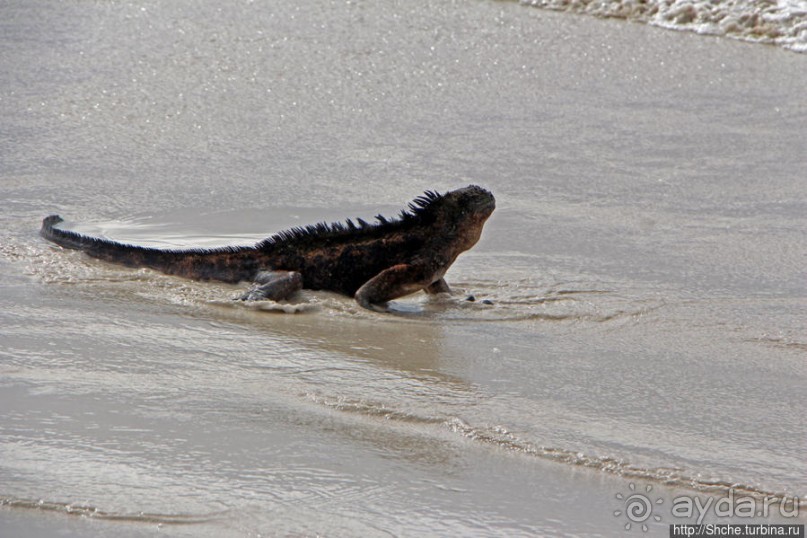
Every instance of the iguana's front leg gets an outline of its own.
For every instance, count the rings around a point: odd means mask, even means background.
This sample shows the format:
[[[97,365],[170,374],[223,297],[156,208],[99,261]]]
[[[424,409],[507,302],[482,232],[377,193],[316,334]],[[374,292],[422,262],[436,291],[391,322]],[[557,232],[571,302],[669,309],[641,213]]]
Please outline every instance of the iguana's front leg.
[[[378,306],[390,300],[416,292],[429,286],[430,280],[426,269],[420,265],[404,264],[399,264],[382,271],[359,288],[355,295],[356,301],[365,308],[373,310],[380,310]]]
[[[443,277],[428,286],[424,288],[424,291],[429,294],[447,293],[451,294],[451,290]]]
[[[288,299],[294,293],[302,289],[303,281],[301,273],[293,271],[265,271],[257,274],[254,280],[255,286],[241,296],[240,300],[262,300],[266,299],[276,301]]]
[[[451,294],[452,293],[450,288],[443,278],[441,278],[428,286],[423,290],[430,294],[447,293]],[[483,299],[480,304],[491,305],[494,303],[488,299]],[[471,302],[477,301],[473,295],[468,295],[465,300]]]

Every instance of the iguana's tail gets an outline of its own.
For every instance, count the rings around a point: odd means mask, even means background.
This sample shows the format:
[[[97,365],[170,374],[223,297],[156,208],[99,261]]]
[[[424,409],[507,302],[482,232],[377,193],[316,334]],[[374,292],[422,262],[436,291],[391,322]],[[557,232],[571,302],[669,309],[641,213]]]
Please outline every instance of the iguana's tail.
[[[76,232],[64,230],[54,227],[64,219],[57,215],[50,215],[43,220],[40,234],[46,239],[65,248],[80,250],[90,256],[106,261],[133,267],[146,267],[166,273],[194,279],[233,282],[252,279],[259,269],[255,254],[256,250],[252,247],[228,247],[213,249],[167,250],[131,245],[105,239],[88,236]]]

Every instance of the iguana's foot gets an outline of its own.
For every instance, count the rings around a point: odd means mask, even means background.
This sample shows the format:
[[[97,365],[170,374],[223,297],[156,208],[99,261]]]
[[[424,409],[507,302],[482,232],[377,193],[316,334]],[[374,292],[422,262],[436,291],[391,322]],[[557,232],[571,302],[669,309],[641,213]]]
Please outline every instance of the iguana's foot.
[[[268,300],[279,301],[287,299],[302,288],[303,282],[302,276],[299,272],[289,271],[273,271],[258,273],[255,278],[255,285],[248,291],[239,298],[245,301]]]

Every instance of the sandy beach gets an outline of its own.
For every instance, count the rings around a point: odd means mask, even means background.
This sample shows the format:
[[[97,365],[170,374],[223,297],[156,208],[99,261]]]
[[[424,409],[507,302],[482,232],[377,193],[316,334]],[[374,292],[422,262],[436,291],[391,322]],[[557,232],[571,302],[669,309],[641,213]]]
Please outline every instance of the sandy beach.
[[[9,2],[0,7],[0,392],[0,537],[99,536],[668,536],[670,523],[806,523],[793,499],[807,497],[805,279],[807,212],[807,55],[774,46],[539,9],[512,2],[423,2],[398,4],[296,2],[292,4]],[[42,217],[58,212],[71,230],[142,245],[179,248],[248,244],[294,226],[395,214],[426,189],[442,192],[474,183],[492,190],[498,206],[476,247],[459,258],[446,276],[457,296],[434,299],[420,293],[394,302],[387,314],[365,311],[350,298],[305,290],[291,305],[234,302],[247,286],[197,282],[99,262],[47,243],[37,235]],[[674,513],[671,507],[694,500],[778,499],[767,514]],[[632,494],[651,502],[646,518],[628,514]]]

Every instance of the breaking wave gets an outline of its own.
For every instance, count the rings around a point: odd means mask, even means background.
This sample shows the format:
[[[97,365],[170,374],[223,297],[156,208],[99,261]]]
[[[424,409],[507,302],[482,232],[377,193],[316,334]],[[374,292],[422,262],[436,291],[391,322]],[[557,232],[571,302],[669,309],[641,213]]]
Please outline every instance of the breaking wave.
[[[222,514],[201,515],[179,514],[162,514],[138,512],[134,513],[120,513],[105,511],[93,506],[41,500],[22,499],[9,496],[0,496],[0,507],[41,511],[101,520],[138,523],[151,523],[163,525],[188,525],[208,523],[219,518]]]
[[[795,52],[807,53],[807,1],[803,0],[614,0],[607,1],[593,0],[520,0],[520,4],[559,11],[587,14],[603,18],[615,18],[638,22],[669,29],[694,32],[699,34],[721,36],[752,42],[776,45]]]
[[[683,468],[645,468],[617,458],[593,455],[563,448],[545,446],[520,438],[503,426],[475,426],[456,416],[420,415],[365,401],[353,401],[342,399],[333,400],[309,394],[309,398],[318,404],[341,412],[406,424],[419,424],[425,427],[437,427],[452,434],[457,434],[468,440],[523,455],[606,473],[633,480],[642,480],[714,495],[726,494],[730,491],[751,497],[772,499],[784,503],[796,503],[800,506],[807,506],[807,501],[782,492],[768,491],[751,485],[722,480],[708,480],[689,473]]]

